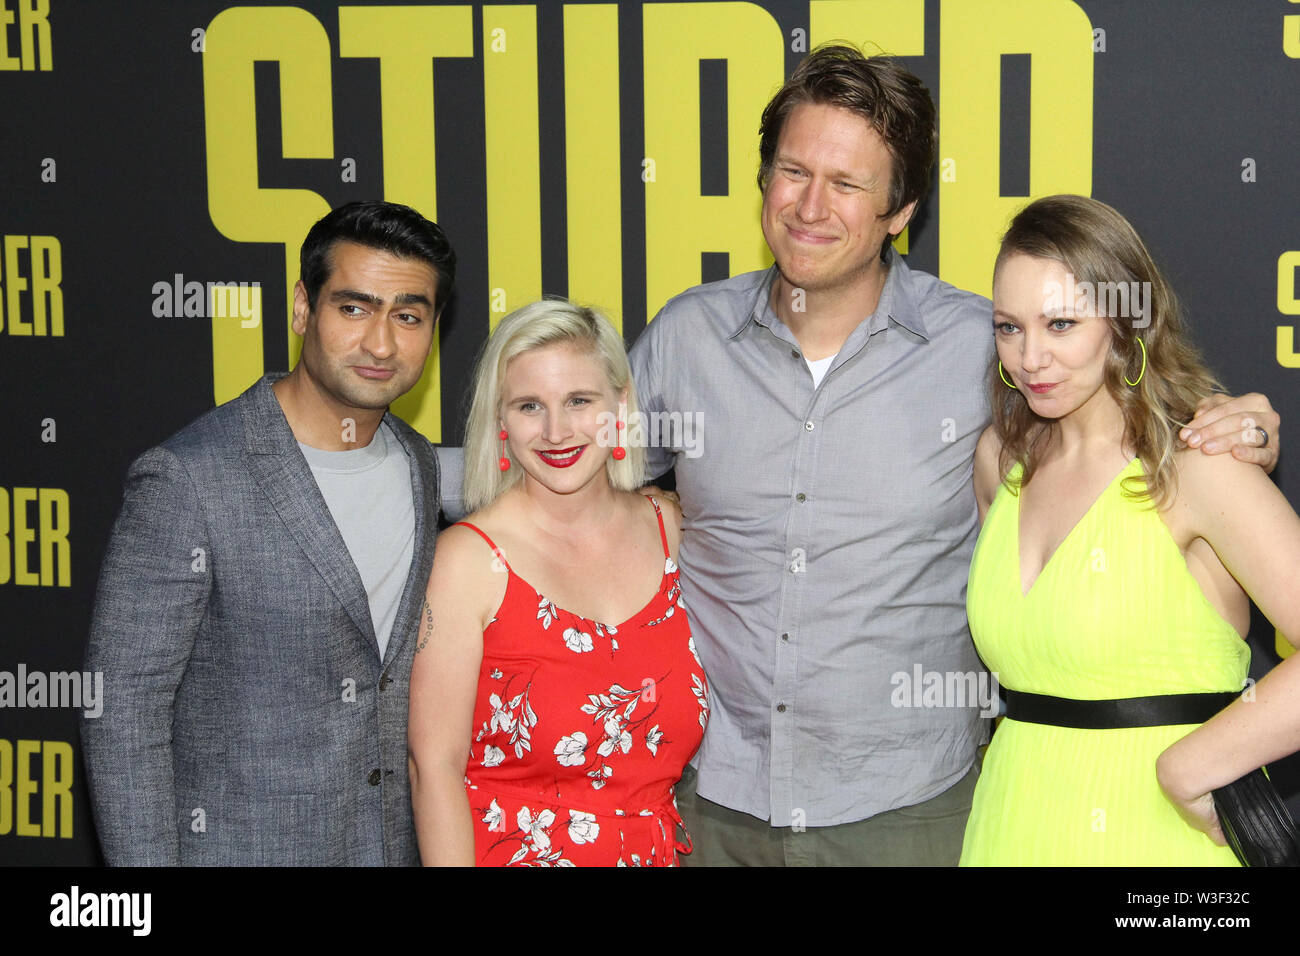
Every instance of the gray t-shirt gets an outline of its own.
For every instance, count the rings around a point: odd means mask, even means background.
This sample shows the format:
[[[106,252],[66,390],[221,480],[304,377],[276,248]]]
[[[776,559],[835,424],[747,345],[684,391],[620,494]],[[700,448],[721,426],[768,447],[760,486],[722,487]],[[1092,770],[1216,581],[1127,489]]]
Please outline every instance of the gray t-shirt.
[[[412,562],[414,543],[415,521],[410,462],[402,446],[386,424],[381,424],[369,446],[341,452],[319,450],[298,442],[365,586],[381,661],[385,653]]]

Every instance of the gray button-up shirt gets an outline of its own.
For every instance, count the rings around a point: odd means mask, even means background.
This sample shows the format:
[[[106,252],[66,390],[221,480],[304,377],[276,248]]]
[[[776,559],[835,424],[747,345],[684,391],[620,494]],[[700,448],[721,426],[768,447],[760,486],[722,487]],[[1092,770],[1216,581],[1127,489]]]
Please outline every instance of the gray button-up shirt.
[[[971,476],[975,444],[989,417],[983,384],[993,353],[990,302],[909,268],[891,250],[891,268],[877,309],[852,332],[817,389],[795,337],[768,306],[775,269],[696,287],[668,302],[630,353],[642,412],[648,416],[649,472],[656,477],[674,465],[685,518],[679,564],[694,636],[710,685],[711,717],[696,763],[702,797],[780,825],[837,825],[927,800],[966,774],[984,735],[978,701],[961,692],[982,671],[965,622],[965,586],[978,526]],[[941,678],[948,693],[922,692]]]

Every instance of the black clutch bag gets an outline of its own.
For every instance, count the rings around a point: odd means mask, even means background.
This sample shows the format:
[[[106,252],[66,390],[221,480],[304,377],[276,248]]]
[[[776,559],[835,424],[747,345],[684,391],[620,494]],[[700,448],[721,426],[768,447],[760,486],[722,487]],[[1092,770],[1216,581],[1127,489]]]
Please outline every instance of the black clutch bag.
[[[1260,768],[1213,792],[1215,806],[1223,832],[1229,845],[1243,866],[1300,866],[1300,841],[1294,820],[1264,771]]]

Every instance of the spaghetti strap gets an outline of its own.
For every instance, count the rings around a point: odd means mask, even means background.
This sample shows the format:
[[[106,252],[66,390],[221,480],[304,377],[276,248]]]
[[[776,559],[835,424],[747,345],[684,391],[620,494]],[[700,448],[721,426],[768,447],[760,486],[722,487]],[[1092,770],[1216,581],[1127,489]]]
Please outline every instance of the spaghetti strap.
[[[505,558],[504,554],[501,550],[486,533],[476,526],[466,521],[459,521],[454,524],[459,525],[469,528],[478,534],[489,546],[492,550],[495,556],[503,562],[508,570],[512,570]],[[662,518],[661,521],[661,530],[662,528]]]
[[[651,502],[655,509],[658,521],[661,540],[665,557],[670,559],[671,557],[667,536],[661,509],[656,499],[653,496],[645,495]]]

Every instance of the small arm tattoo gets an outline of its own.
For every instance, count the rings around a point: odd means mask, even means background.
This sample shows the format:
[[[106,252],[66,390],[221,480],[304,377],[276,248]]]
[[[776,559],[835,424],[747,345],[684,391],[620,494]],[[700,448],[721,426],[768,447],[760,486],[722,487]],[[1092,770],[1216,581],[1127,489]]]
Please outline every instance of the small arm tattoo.
[[[431,607],[429,603],[426,599],[423,605],[423,617],[424,621],[422,635],[416,649],[416,653],[422,651],[428,643],[433,631],[433,616]]]

